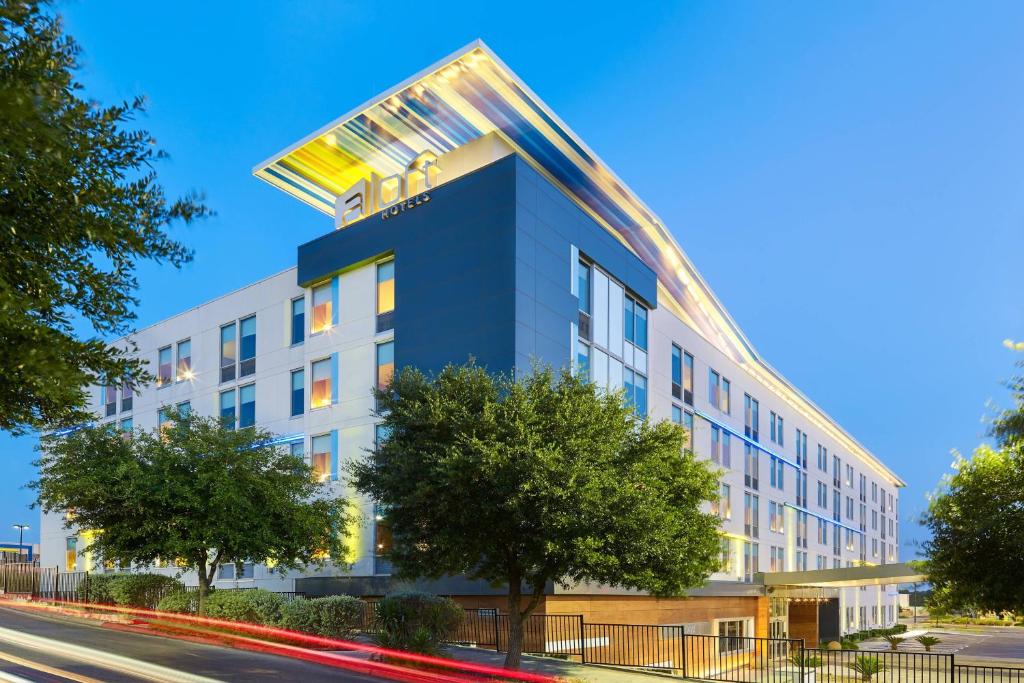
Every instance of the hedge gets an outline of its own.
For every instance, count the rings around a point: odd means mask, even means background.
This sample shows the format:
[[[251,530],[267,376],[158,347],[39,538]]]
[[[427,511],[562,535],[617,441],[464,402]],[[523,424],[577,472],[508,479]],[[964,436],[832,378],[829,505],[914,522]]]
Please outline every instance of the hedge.
[[[282,627],[332,638],[349,638],[360,628],[365,604],[362,600],[351,596],[339,595],[310,599],[297,599],[283,605],[279,623]]]
[[[172,592],[161,599],[156,608],[161,611],[191,614],[195,614],[198,609],[198,591],[182,591]]]
[[[90,574],[77,589],[77,598],[96,603],[146,608],[151,609],[156,607],[162,597],[170,593],[184,590],[183,583],[172,577],[158,574],[138,573],[112,573],[110,574]]]
[[[268,625],[273,625],[279,622],[284,601],[280,595],[261,589],[249,590],[215,590],[207,596],[205,604],[206,616],[216,618]]]
[[[379,631],[375,636],[377,643],[383,647],[427,654],[435,654],[439,652],[442,643],[450,639],[465,618],[464,610],[452,599],[424,593],[408,592],[387,596],[377,603],[375,617]]]

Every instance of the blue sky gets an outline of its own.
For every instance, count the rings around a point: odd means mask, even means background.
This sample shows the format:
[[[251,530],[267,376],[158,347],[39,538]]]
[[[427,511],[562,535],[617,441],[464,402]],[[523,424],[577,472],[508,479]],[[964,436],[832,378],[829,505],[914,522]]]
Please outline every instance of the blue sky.
[[[251,177],[253,164],[477,37],[488,43],[662,218],[762,355],[909,482],[901,498],[904,541],[922,535],[914,521],[957,448],[967,452],[983,439],[988,402],[1008,403],[1000,383],[1019,356],[1001,347],[1003,338],[1024,339],[1021,255],[1024,248],[1024,5],[1017,3],[738,3],[704,2],[562,6],[553,2],[479,3],[125,3],[89,1],[57,6],[84,49],[81,77],[90,95],[106,102],[145,93],[151,102],[144,123],[173,158],[158,169],[171,193],[201,188],[218,217],[175,234],[196,249],[196,260],[180,271],[147,266],[140,269],[140,327],[294,264],[296,245],[331,230],[329,219]],[[38,527],[38,513],[28,510],[33,440],[1,436],[0,529],[20,520]]]

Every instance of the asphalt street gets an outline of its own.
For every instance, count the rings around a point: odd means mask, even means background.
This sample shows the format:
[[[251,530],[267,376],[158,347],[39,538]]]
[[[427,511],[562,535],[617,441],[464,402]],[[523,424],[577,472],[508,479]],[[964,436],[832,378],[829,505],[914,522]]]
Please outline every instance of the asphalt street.
[[[209,681],[302,681],[308,683],[323,681],[369,682],[383,679],[308,662],[267,654],[250,652],[142,634],[127,633],[91,624],[83,624],[49,616],[0,607],[0,680],[7,683],[75,681],[79,683],[111,682],[170,681],[177,683],[205,683]]]

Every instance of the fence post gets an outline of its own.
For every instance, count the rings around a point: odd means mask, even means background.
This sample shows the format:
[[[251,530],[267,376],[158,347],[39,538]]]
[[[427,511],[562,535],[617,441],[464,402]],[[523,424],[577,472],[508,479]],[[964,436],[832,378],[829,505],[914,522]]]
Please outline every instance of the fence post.
[[[498,610],[496,609],[492,613],[494,625],[495,642],[495,646],[496,652],[500,653],[500,645],[499,622],[499,617]]]
[[[685,626],[678,626],[681,646],[681,667],[682,675],[684,678],[688,677],[687,664],[687,656],[686,639]]]
[[[799,646],[800,648],[799,652],[798,665],[799,683],[806,683],[805,672],[806,659],[807,655],[805,649],[805,639],[799,639]]]
[[[581,663],[586,664],[585,642],[586,643],[585,639],[584,618],[582,614],[578,615],[579,636]]]
[[[957,679],[955,666],[954,653],[949,653],[949,677],[950,683],[956,683]]]

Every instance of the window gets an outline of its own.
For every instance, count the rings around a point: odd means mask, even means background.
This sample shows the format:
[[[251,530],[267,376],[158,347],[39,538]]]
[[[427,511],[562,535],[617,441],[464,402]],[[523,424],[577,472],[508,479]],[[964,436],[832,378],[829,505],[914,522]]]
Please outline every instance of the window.
[[[394,340],[389,342],[378,344],[376,350],[376,363],[377,367],[376,376],[376,386],[378,390],[384,390],[390,385],[393,378],[395,368],[394,359]]]
[[[166,407],[158,409],[158,430],[163,434],[170,426],[171,421],[170,414],[170,409]]]
[[[393,329],[394,325],[395,293],[395,263],[393,259],[377,265],[376,275],[377,285],[376,329],[378,333]]]
[[[719,375],[716,371],[709,369],[709,401],[711,405],[728,414],[730,411],[730,400],[729,396],[730,386],[729,380]]]
[[[694,363],[694,359],[691,354],[684,352],[683,357],[683,401],[687,404],[693,406]]]
[[[323,435],[314,436],[311,441],[311,449],[312,453],[311,462],[314,472],[314,476],[320,481],[325,481],[331,477],[331,437],[328,433]]]
[[[828,472],[828,456],[827,449],[820,444],[818,444],[817,455],[817,461],[818,469],[823,472]]]
[[[823,545],[828,545],[828,523],[823,520],[819,519],[817,522],[818,535],[817,542]]]
[[[626,367],[623,370],[624,401],[631,406],[636,414],[641,417],[646,416],[647,404],[647,379],[643,376]]]
[[[627,295],[624,299],[624,330],[625,340],[632,343],[641,350],[647,350],[647,308]]]
[[[120,427],[122,432],[133,432],[133,421],[131,417],[120,420]]]
[[[65,567],[67,572],[77,571],[77,559],[78,555],[77,550],[77,537],[66,537]]]
[[[291,402],[290,415],[294,417],[303,414],[305,402],[304,397],[304,369],[299,369],[291,372]]]
[[[305,297],[299,297],[291,301],[291,328],[290,343],[293,345],[303,343],[305,334]]]
[[[866,482],[867,484],[866,476],[862,473],[859,477],[859,500],[862,502],[866,502],[867,489]]]
[[[300,440],[301,441],[294,442],[289,445],[289,451],[291,456],[304,460],[305,460],[305,449],[304,442]]]
[[[784,490],[784,478],[783,461],[773,456],[770,462],[771,471],[770,474],[770,486],[779,490]]]
[[[852,520],[854,515],[854,501],[852,497],[846,496],[846,517]]]
[[[795,475],[796,505],[803,507],[807,507],[807,475],[797,468]]]
[[[731,574],[734,570],[734,565],[735,559],[732,544],[729,538],[723,537],[720,540],[720,556],[721,566],[720,571],[724,573]]]
[[[797,547],[807,548],[808,544],[808,521],[809,517],[807,513],[802,511],[797,511]]]
[[[681,399],[682,395],[682,350],[677,345],[673,344],[671,348],[671,387],[672,397],[676,399]]]
[[[723,431],[722,436],[722,452],[721,463],[723,467],[730,468],[731,466],[731,437],[730,433]]]
[[[775,443],[781,447],[784,446],[784,422],[782,417],[771,411],[770,414],[770,435],[771,441]]]
[[[744,496],[744,531],[745,535],[755,538],[759,537],[759,496],[745,491]]]
[[[589,265],[582,261],[578,263],[577,285],[578,307],[579,311],[578,322],[578,331],[579,337],[589,341],[591,338],[591,322],[590,318],[591,306],[591,269]]]
[[[822,508],[827,510],[828,506],[828,488],[826,484],[819,481],[817,484],[817,505]]]
[[[752,582],[754,573],[758,572],[758,543],[744,542],[744,582]]]
[[[332,378],[331,359],[327,358],[313,362],[311,368],[312,380],[311,403],[311,408],[315,409],[331,405],[332,399]]]
[[[738,652],[748,649],[745,642],[746,634],[746,620],[729,620],[718,622],[719,649],[719,653]],[[749,560],[751,553],[749,548],[745,546],[744,553],[745,566],[749,564]],[[753,555],[756,561],[756,550]]]
[[[784,509],[783,504],[774,501],[770,501],[769,505],[770,521],[769,528],[771,532],[784,533]]]
[[[806,470],[808,466],[807,447],[807,434],[798,429],[797,428],[796,432],[797,464]]]
[[[744,485],[755,490],[759,489],[759,464],[758,451],[754,449],[748,444],[744,444]]]
[[[688,411],[684,411],[683,416],[683,423],[687,434],[686,439],[686,447],[692,451],[693,450],[694,430],[694,414]]]
[[[191,406],[189,401],[185,401],[177,404],[176,407],[176,414],[182,418],[188,417],[191,411]]]
[[[239,324],[240,330],[239,377],[244,377],[255,373],[256,369],[256,316],[251,316],[241,320]]]
[[[731,520],[731,487],[727,484],[721,484],[720,495],[720,499],[718,503],[718,508],[716,512],[721,519],[726,520]]]
[[[256,398],[255,391],[255,384],[249,384],[239,388],[239,427],[243,428],[255,425]]]
[[[313,288],[312,293],[312,319],[311,334],[315,334],[330,329],[333,321],[332,300],[332,282],[328,282]]]
[[[878,486],[876,482],[872,482],[871,488],[872,494],[872,502],[877,502],[878,492]]]
[[[711,451],[710,458],[713,463],[717,464],[721,464],[721,431],[719,427],[715,425],[712,425],[711,430]]]
[[[381,510],[377,509],[374,516],[374,573],[380,575],[391,574],[393,569],[390,561],[388,561],[387,556],[392,547],[393,540],[390,526],[387,521]]]
[[[172,382],[172,351],[170,346],[159,349],[158,354],[158,367],[157,386],[160,387],[168,385]]]
[[[221,359],[220,364],[221,369],[220,374],[220,381],[225,382],[235,379],[237,354],[236,343],[236,327],[235,323],[230,323],[220,328]]]
[[[220,417],[226,429],[235,429],[236,418],[235,391],[232,389],[220,393],[219,407],[220,411]]]
[[[576,372],[579,377],[586,379],[590,379],[590,356],[591,350],[589,345],[581,341],[577,345],[577,349]]]
[[[745,435],[755,441],[759,441],[759,405],[758,401],[747,394],[744,394],[744,408],[745,430]]]
[[[190,339],[177,342],[177,360],[175,374],[175,381],[189,380],[193,378],[192,364],[191,359],[191,343]]]
[[[853,488],[854,471],[853,467],[848,463],[845,468],[845,474],[846,472],[845,481],[845,485],[850,488]]]
[[[784,552],[784,547],[772,546],[771,550],[770,567],[770,571],[775,572],[780,572],[785,571]]]
[[[108,417],[115,415],[117,411],[117,387],[113,385],[107,385],[104,389],[104,394],[105,416]]]
[[[129,384],[124,384],[122,387],[121,412],[131,411],[133,407],[133,387]]]
[[[833,455],[833,484],[835,488],[840,488],[841,484],[840,480],[841,462],[840,457]]]
[[[841,501],[842,497],[840,491],[833,491],[833,519],[836,521],[840,521],[841,517]]]

